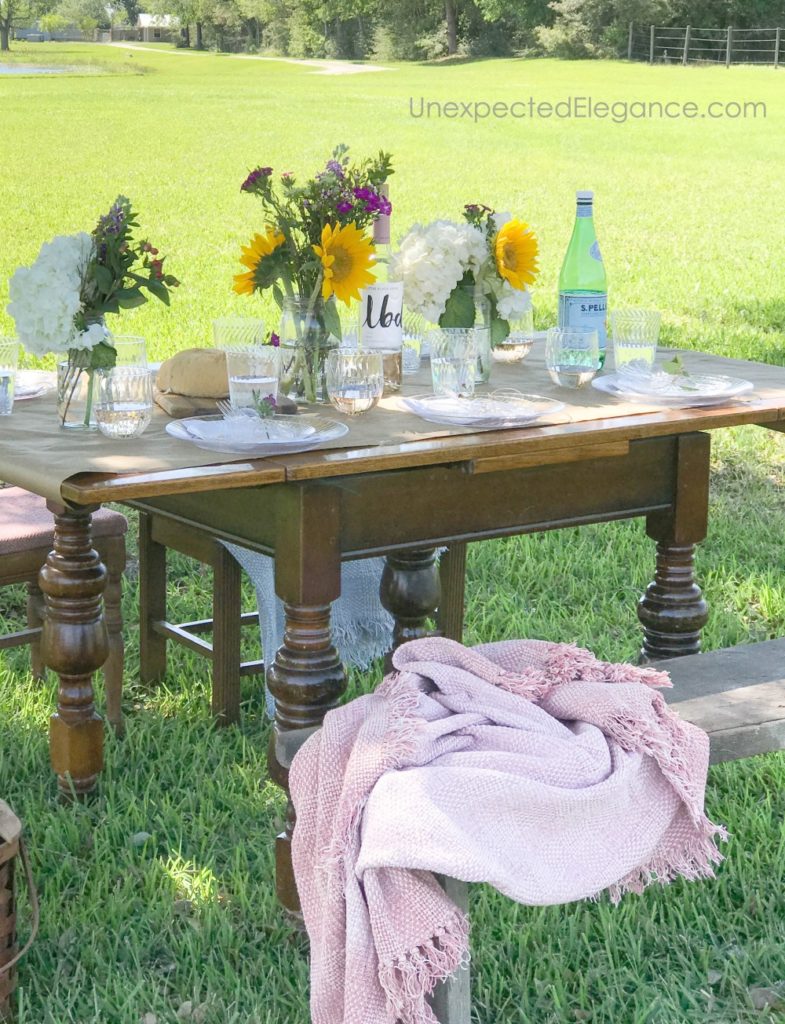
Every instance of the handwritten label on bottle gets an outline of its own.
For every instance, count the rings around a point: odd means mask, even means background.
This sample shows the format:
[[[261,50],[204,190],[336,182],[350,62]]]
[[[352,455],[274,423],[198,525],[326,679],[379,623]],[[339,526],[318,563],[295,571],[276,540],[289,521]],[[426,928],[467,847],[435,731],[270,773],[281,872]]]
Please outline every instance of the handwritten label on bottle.
[[[403,282],[386,282],[371,285],[364,289],[361,298],[361,344],[369,349],[384,350],[396,350],[402,348],[403,332]]]

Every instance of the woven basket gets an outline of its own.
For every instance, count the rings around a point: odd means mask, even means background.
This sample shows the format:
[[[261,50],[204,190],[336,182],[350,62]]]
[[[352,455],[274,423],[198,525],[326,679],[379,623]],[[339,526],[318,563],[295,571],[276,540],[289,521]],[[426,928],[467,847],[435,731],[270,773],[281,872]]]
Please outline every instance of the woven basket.
[[[16,983],[16,965],[30,947],[37,931],[39,918],[37,897],[26,852],[21,839],[21,823],[8,806],[0,799],[0,1021],[10,1021],[14,1019],[12,998]],[[27,880],[28,896],[32,909],[31,935],[23,949],[18,951],[16,941],[16,910],[14,880],[16,867],[19,860],[23,865]]]

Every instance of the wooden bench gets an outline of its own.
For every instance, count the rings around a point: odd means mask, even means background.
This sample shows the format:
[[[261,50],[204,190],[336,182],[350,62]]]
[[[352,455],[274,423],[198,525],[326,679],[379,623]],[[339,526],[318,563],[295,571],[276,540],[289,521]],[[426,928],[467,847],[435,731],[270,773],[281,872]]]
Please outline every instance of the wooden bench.
[[[657,662],[656,667],[670,672],[674,689],[662,691],[668,703],[684,719],[702,728],[710,735],[712,764],[785,749],[785,638]],[[459,971],[433,993],[432,1006],[440,1024],[470,1024],[470,978],[468,969]],[[468,887],[466,883],[446,878],[440,880],[453,900],[465,910],[468,904]]]

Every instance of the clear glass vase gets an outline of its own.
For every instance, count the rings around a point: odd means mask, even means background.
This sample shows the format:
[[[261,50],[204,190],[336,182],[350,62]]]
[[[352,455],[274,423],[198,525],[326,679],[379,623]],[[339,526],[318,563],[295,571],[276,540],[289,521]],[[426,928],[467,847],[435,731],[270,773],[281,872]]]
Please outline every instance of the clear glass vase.
[[[475,315],[474,325],[477,354],[476,372],[475,383],[486,383],[489,379],[492,361],[491,330],[491,308],[489,300],[473,285],[464,286],[469,291],[474,301]]]
[[[333,297],[327,301],[331,308],[320,298],[310,300],[297,296],[284,298],[280,332],[281,367],[280,378],[281,393],[300,403],[328,403],[325,373],[325,364],[328,353],[340,345],[340,339],[329,327],[340,322]]]
[[[80,367],[70,360],[64,360],[57,363],[57,415],[61,427],[69,429],[96,430],[97,426],[95,415],[96,383],[93,370]]]

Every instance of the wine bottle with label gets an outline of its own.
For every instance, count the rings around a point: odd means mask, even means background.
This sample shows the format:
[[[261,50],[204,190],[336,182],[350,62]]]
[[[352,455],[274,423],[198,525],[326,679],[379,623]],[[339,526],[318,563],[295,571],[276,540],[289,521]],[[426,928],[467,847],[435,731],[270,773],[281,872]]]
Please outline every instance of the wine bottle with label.
[[[389,272],[391,252],[390,239],[390,215],[382,215],[374,223],[373,236],[376,252],[374,272],[376,277],[375,283],[362,290],[360,314],[360,347],[372,351],[381,351],[383,355],[385,386],[385,392],[400,389],[402,373],[403,317],[403,282],[390,280]],[[387,185],[383,185],[380,190],[387,196]]]
[[[595,230],[593,218],[593,191],[577,191],[577,210],[575,224],[559,277],[559,296],[558,323],[560,327],[574,327],[598,330],[600,344],[600,363],[604,365],[607,337],[607,278]]]

